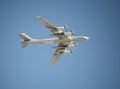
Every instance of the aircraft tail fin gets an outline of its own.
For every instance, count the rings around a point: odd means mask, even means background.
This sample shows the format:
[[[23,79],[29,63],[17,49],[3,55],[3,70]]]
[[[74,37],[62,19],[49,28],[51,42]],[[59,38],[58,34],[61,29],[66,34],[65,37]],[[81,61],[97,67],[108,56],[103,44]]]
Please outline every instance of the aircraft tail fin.
[[[31,41],[29,40],[33,39],[24,33],[20,33],[19,36],[23,39],[22,44],[22,48],[24,48],[28,45],[27,41]]]

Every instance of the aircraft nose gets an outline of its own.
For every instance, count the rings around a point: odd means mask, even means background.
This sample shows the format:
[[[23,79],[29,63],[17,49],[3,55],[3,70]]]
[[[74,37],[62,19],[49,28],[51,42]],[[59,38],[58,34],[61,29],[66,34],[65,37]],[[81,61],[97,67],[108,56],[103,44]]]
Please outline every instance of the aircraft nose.
[[[85,37],[86,40],[89,40],[89,37]]]

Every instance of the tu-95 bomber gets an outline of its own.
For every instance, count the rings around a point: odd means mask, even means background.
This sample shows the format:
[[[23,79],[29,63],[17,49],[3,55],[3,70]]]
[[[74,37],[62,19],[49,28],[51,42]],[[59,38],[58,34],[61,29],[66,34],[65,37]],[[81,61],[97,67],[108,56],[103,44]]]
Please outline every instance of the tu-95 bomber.
[[[78,47],[76,46],[78,45],[74,42],[78,41],[82,41],[87,40],[90,38],[86,36],[74,36],[74,32],[73,31],[67,32],[62,30],[67,30],[67,26],[65,25],[62,27],[57,27],[53,25],[46,20],[40,16],[37,16],[37,17],[40,21],[42,23],[53,33],[49,35],[52,36],[56,36],[56,38],[42,39],[34,39],[30,37],[24,33],[20,33],[19,36],[22,37],[23,41],[22,42],[22,48],[24,48],[29,44],[45,44],[58,43],[58,45],[53,47],[55,50],[55,52],[53,56],[51,62],[50,60],[50,65],[54,64],[59,57],[63,54],[71,54],[72,52],[72,50],[70,49]]]

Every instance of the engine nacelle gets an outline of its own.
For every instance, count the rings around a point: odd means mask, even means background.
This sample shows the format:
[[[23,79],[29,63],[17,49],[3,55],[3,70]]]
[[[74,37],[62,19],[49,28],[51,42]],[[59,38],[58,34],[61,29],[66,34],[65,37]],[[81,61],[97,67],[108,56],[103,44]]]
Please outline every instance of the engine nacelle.
[[[64,53],[67,54],[72,54],[73,53],[72,50],[65,50]]]
[[[76,48],[76,45],[72,44],[71,44],[67,47],[70,48]]]
[[[74,33],[72,32],[63,32],[66,34],[70,36],[74,35]]]
[[[57,29],[62,30],[67,30],[67,26],[65,25],[61,27],[57,27]]]
[[[61,48],[62,49],[64,47],[53,46],[54,49],[60,49]]]

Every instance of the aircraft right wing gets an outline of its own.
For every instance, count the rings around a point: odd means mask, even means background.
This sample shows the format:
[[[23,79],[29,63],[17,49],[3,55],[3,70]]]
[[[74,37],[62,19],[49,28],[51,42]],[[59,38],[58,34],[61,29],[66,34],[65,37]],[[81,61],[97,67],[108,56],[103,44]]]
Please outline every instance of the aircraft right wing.
[[[53,56],[51,62],[50,60],[50,65],[53,65],[57,60],[64,52],[66,49],[65,45],[63,48],[61,44],[63,43],[59,43]]]
[[[53,65],[61,55],[63,53],[57,52],[56,52],[53,57],[51,61],[50,60],[50,65]]]

